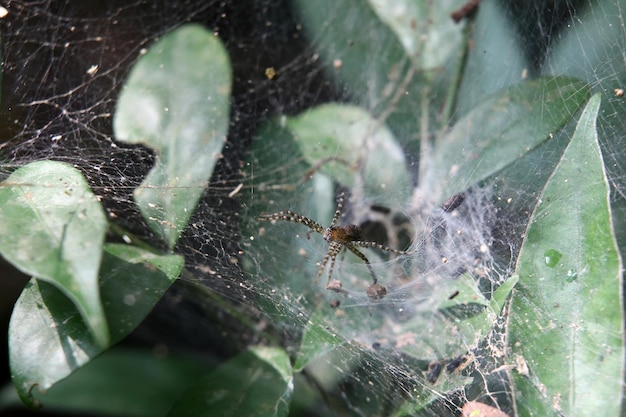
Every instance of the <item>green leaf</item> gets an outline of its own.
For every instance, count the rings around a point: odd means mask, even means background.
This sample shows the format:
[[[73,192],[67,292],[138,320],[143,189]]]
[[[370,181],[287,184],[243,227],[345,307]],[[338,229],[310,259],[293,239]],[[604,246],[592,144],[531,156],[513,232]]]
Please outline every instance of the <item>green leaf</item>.
[[[310,319],[304,330],[302,339],[294,367],[294,370],[298,372],[305,368],[310,362],[332,350],[340,346],[347,344],[346,340],[330,331],[328,326],[324,324],[325,320],[319,315],[328,313],[317,310]]]
[[[491,176],[546,140],[568,122],[589,96],[589,89],[584,83],[567,77],[551,77],[544,79],[540,79],[513,86],[486,100],[471,111],[456,124],[449,133],[442,137],[436,144],[432,166],[429,177],[424,180],[426,184],[439,184],[441,191],[439,195],[439,203]]]
[[[172,406],[185,390],[205,374],[210,368],[208,364],[204,365],[198,361],[170,354],[164,357],[156,357],[152,351],[129,350],[128,348],[113,348],[78,370],[68,378],[56,384],[44,393],[34,392],[36,399],[45,404],[45,410],[63,415],[74,414],[133,416],[142,416],[146,417],[165,416]]]
[[[446,288],[441,291],[438,291],[433,295],[438,298],[435,301],[439,310],[442,310],[460,305],[473,304],[488,306],[489,302],[480,290],[476,278],[471,273],[467,272],[449,281],[438,284],[438,287]]]
[[[60,290],[44,281],[33,279],[28,284],[17,301],[11,319],[9,330],[10,362],[13,381],[22,400],[33,407],[37,402],[31,397],[31,390],[35,387],[45,390],[88,362],[109,347],[96,344],[75,306]],[[100,291],[103,301],[104,311],[111,333],[111,343],[115,343],[130,333],[148,314],[180,272],[183,264],[183,257],[172,255],[158,256],[134,247],[116,244],[106,246],[100,273]]]
[[[197,25],[188,25],[171,32],[153,46],[134,66],[120,96],[114,119],[115,136],[120,141],[133,144],[141,143],[155,150],[157,158],[155,165],[139,188],[135,190],[134,197],[143,215],[153,230],[165,240],[169,248],[173,248],[194,210],[219,159],[225,142],[229,119],[230,96],[232,77],[228,55],[219,40],[210,32]]]
[[[354,106],[334,104],[320,106],[287,120],[286,125],[291,131],[305,160],[314,167],[323,162],[320,170],[344,186],[352,188],[357,184],[364,183],[365,193],[374,202],[384,205],[399,206],[410,197],[411,184],[402,149],[392,134],[387,128],[361,108]],[[362,181],[357,180],[362,175]]]
[[[421,69],[432,70],[443,66],[458,49],[462,40],[461,33],[462,26],[455,23],[450,17],[450,12],[461,6],[463,2],[458,0],[444,0],[430,3],[422,1],[406,0],[398,0],[391,3],[384,0],[367,0],[378,17],[392,30],[403,47],[407,56],[411,57]]]
[[[472,47],[469,48],[461,85],[456,93],[457,101],[456,111],[461,115],[465,115],[484,100],[488,96],[504,88],[522,81],[524,71],[528,71],[533,67],[527,58],[526,51],[513,21],[516,17],[506,11],[506,7],[503,3],[495,1],[486,1],[479,5],[478,11],[471,35]]]
[[[527,231],[517,264],[519,280],[510,311],[509,339],[510,348],[516,360],[527,364],[528,372],[514,372],[515,397],[525,399],[516,403],[521,415],[596,415],[600,409],[603,416],[620,416],[624,362],[621,293],[622,267],[614,239],[609,201],[609,188],[598,143],[595,124],[601,99],[597,94],[589,102],[579,120],[576,130],[560,162],[545,186]]]
[[[465,340],[469,342],[473,341],[477,342],[486,337],[493,328],[497,318],[501,313],[506,301],[519,280],[519,276],[512,276],[498,287],[489,301],[487,308],[481,313],[468,319],[459,321],[456,326],[459,333],[463,335]]]
[[[253,347],[222,365],[202,379],[198,384],[186,392],[175,405],[169,414],[170,417],[187,416],[256,416],[260,417],[269,416],[275,417],[287,415],[293,389],[293,377],[291,367],[287,353],[281,349],[268,347]]]
[[[600,12],[593,3],[587,3],[578,9],[575,17],[568,22],[567,28],[556,38],[550,54],[546,56],[546,62],[542,66],[548,74],[566,74],[601,85],[605,83],[604,90],[613,94],[612,88],[620,85],[615,84],[624,73],[622,52],[626,49],[625,29],[623,23],[624,4],[620,2],[607,2],[602,4]],[[585,59],[574,59],[583,55]]]
[[[109,332],[102,308],[97,280],[107,223],[103,209],[80,172],[67,164],[50,161],[41,161],[22,166],[5,180],[0,188],[0,237],[0,252],[6,259],[23,272],[53,284],[73,301],[101,347],[109,343]]]
[[[133,246],[121,244],[106,244],[101,271],[101,296],[106,303],[105,307],[106,315],[111,327],[111,338],[114,343],[121,340],[140,324],[161,299],[169,287],[178,277],[184,265],[184,258],[179,255],[159,255]]]
[[[621,195],[626,195],[626,167],[623,162],[623,156],[626,151],[626,137],[624,123],[626,119],[626,108],[623,97],[615,91],[623,90],[626,83],[626,70],[623,53],[626,48],[626,29],[624,25],[625,5],[621,1],[602,2],[600,13],[594,3],[590,2],[583,4],[567,24],[567,30],[563,30],[556,39],[551,51],[542,67],[547,74],[566,74],[577,77],[588,82],[594,92],[600,92],[604,95],[597,123],[597,127],[606,170],[611,183]],[[625,256],[626,241],[618,241],[618,246],[622,247],[622,256]],[[612,205],[620,203],[613,200]]]
[[[364,108],[373,111],[378,105],[382,109],[386,108],[385,104],[389,98],[389,93],[385,94],[382,92],[389,83],[392,74],[403,74],[408,65],[402,45],[393,32],[380,19],[365,0],[349,0],[338,2],[330,0],[311,1],[307,0],[294,0],[294,7],[309,39],[313,40],[316,52],[318,51],[328,68],[329,75],[346,85],[351,93]],[[331,68],[334,60],[340,60],[341,64],[340,68]]]
[[[513,276],[508,279],[497,288],[488,302],[482,297],[476,296],[476,301],[471,304],[482,305],[488,304],[480,313],[468,318],[458,319],[441,314],[415,314],[403,324],[402,328],[397,330],[398,334],[411,334],[419,335],[414,342],[403,346],[399,350],[408,355],[425,360],[437,360],[457,357],[465,353],[486,337],[493,328],[507,298],[518,281],[517,277]],[[469,283],[464,284],[462,280],[459,284],[453,282],[448,284],[443,293],[447,295],[451,294],[451,289],[458,288],[462,291],[469,291]],[[442,293],[435,293],[433,302],[438,303]],[[456,301],[455,297],[452,301]]]
[[[399,39],[386,23],[381,20],[367,1],[359,0],[344,0],[339,2],[332,0],[294,0],[294,7],[305,33],[312,43],[312,48],[320,57],[320,61],[328,76],[334,79],[340,91],[345,90],[348,96],[377,118],[382,114],[388,115],[385,121],[398,134],[397,138],[404,144],[415,142],[416,134],[419,130],[419,109],[416,104],[430,87],[423,81],[432,77],[432,71],[422,72],[412,59],[408,57]],[[432,93],[433,100],[440,100],[445,94]],[[403,88],[398,88],[401,83],[408,84]],[[441,108],[439,103],[432,108]],[[420,27],[420,34],[426,29]]]
[[[301,158],[299,149],[290,131],[275,120],[265,124],[257,134],[246,157],[247,165],[253,169],[262,167],[261,171],[248,171],[248,175],[255,178],[255,191],[243,205],[248,211],[242,217],[242,236],[249,236],[243,243],[246,254],[242,262],[245,269],[257,279],[266,280],[277,291],[286,290],[285,303],[277,304],[284,297],[275,297],[264,305],[268,309],[294,308],[292,317],[283,313],[274,316],[277,320],[282,317],[291,325],[299,313],[291,295],[298,294],[298,298],[302,303],[312,300],[316,285],[315,280],[319,266],[315,264],[322,259],[329,247],[321,235],[313,234],[307,239],[308,227],[286,222],[261,222],[256,219],[257,215],[289,210],[304,215],[324,225],[330,224],[336,206],[333,183],[330,179],[319,172],[306,181],[311,175],[306,171],[310,168]],[[317,282],[318,289],[326,282]]]

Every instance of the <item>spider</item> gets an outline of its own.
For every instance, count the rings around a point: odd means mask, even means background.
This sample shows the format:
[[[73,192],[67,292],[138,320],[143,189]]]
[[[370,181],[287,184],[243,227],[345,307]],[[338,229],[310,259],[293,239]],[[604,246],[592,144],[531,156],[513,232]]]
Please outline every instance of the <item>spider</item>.
[[[269,221],[280,220],[303,224],[310,229],[308,235],[312,232],[318,232],[329,244],[329,249],[320,267],[316,280],[319,280],[325,269],[326,265],[330,262],[326,288],[338,292],[344,292],[339,281],[331,281],[336,258],[342,249],[349,250],[359,257],[366,265],[373,279],[373,284],[367,288],[367,295],[373,299],[382,299],[386,294],[386,288],[376,283],[378,279],[367,257],[357,247],[372,247],[396,254],[409,254],[410,252],[396,250],[375,242],[363,240],[361,228],[353,223],[343,226],[337,226],[343,209],[344,193],[340,193],[337,199],[337,208],[329,227],[324,228],[318,223],[309,218],[287,210],[259,216],[258,220]]]

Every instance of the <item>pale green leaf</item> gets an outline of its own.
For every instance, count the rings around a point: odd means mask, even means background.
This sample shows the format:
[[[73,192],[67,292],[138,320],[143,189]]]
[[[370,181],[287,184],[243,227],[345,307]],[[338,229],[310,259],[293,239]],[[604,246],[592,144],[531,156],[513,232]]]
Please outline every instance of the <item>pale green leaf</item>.
[[[389,129],[359,107],[339,104],[327,104],[287,119],[286,126],[292,133],[304,158],[311,166],[316,167],[344,186],[351,188],[363,182],[366,196],[374,202],[383,205],[394,207],[401,206],[410,196],[411,184],[402,149]]]
[[[117,140],[128,143],[141,143],[153,149],[156,153],[155,165],[139,188],[133,194],[143,215],[153,230],[165,240],[170,248],[174,246],[195,208],[221,155],[228,127],[232,76],[228,55],[220,41],[209,31],[197,25],[188,25],[171,32],[153,46],[134,66],[120,96],[114,119],[114,127]]]
[[[426,70],[432,70],[443,66],[459,48],[462,40],[461,31],[462,25],[456,24],[450,16],[451,11],[455,10],[463,4],[463,0],[446,0],[431,2],[408,0],[367,0],[376,14],[395,34],[404,49],[407,56],[411,57],[420,68]]]
[[[107,222],[103,209],[80,172],[67,164],[53,161],[41,161],[22,166],[0,185],[0,237],[0,251],[5,258],[24,273],[52,283],[71,299],[87,323],[99,345],[104,347],[109,341],[109,332],[100,300],[98,273]]]

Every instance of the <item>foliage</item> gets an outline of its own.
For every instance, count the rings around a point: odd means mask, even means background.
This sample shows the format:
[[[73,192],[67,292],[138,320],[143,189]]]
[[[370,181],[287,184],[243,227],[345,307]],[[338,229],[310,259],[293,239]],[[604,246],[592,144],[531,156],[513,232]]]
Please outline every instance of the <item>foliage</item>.
[[[330,77],[349,92],[352,103],[330,103],[265,121],[247,151],[244,177],[257,181],[255,193],[242,197],[241,242],[247,253],[241,262],[256,293],[255,306],[272,325],[265,338],[271,346],[257,344],[217,367],[174,357],[165,360],[112,348],[142,322],[176,279],[185,274],[185,260],[175,248],[210,182],[226,140],[233,76],[227,52],[217,36],[196,24],[183,26],[160,38],[135,64],[119,97],[114,119],[115,138],[121,143],[145,145],[156,153],[155,166],[132,196],[142,216],[159,240],[153,246],[126,233],[110,222],[80,171],[57,160],[33,162],[16,169],[0,186],[0,254],[32,278],[14,308],[9,331],[12,377],[21,401],[32,407],[50,403],[53,409],[136,415],[245,415],[274,416],[323,414],[297,393],[312,389],[333,409],[332,392],[351,374],[359,389],[342,393],[365,414],[436,415],[441,402],[448,409],[459,406],[450,398],[465,386],[491,391],[492,380],[507,383],[508,403],[501,408],[511,415],[591,415],[601,408],[606,416],[620,416],[624,365],[621,242],[616,239],[615,214],[623,193],[621,167],[606,164],[605,150],[626,138],[619,122],[625,107],[611,95],[617,71],[597,81],[591,69],[621,60],[603,46],[571,41],[579,32],[569,31],[551,52],[542,68],[526,80],[521,71],[529,66],[519,40],[496,3],[482,2],[477,14],[455,25],[448,13],[461,5],[459,1],[427,2],[397,2],[407,13],[395,13],[377,1],[292,2]],[[429,299],[417,301],[415,283],[390,280],[390,297],[379,302],[368,300],[356,282],[346,292],[359,308],[336,310],[327,303],[335,294],[318,295],[316,263],[303,261],[302,239],[293,232],[298,225],[258,223],[258,214],[289,209],[327,225],[332,217],[337,189],[347,190],[357,202],[404,209],[416,227],[413,248],[419,248],[421,230],[432,234],[438,229],[418,225],[421,213],[458,221],[440,205],[459,193],[480,209],[506,207],[508,195],[524,195],[528,200],[494,215],[504,223],[505,212],[516,218],[504,241],[513,248],[508,258],[495,253],[436,285],[424,280]],[[105,394],[121,399],[118,403],[74,397],[81,384],[91,384],[104,374],[109,381],[133,361],[147,370],[131,386],[173,391],[156,403],[125,385]],[[410,277],[425,275],[418,255],[399,264],[379,258],[379,268]],[[600,16],[581,13],[579,30],[598,29],[613,13]],[[501,49],[504,42],[515,58],[485,62],[479,51]],[[413,338],[386,351],[370,338],[383,334],[394,339]],[[577,47],[599,51],[586,55],[589,69],[574,66]],[[510,77],[510,65],[519,66],[520,79],[488,79],[500,71]],[[362,276],[363,268],[349,259],[342,275]],[[309,254],[325,254],[327,242],[306,242]],[[390,309],[414,305],[401,320],[393,321]],[[488,243],[479,242],[466,250],[473,262]],[[379,377],[376,395],[368,396],[368,382]],[[126,243],[104,243],[107,230]],[[440,380],[431,372],[436,365],[447,366]],[[466,372],[458,365],[472,355],[477,355]],[[497,229],[484,212],[481,227]],[[483,20],[489,19],[489,36],[479,31]],[[472,400],[469,388],[464,391],[463,403]],[[372,43],[363,31],[378,33]],[[611,147],[611,158],[623,151]],[[335,413],[350,413],[337,405]]]

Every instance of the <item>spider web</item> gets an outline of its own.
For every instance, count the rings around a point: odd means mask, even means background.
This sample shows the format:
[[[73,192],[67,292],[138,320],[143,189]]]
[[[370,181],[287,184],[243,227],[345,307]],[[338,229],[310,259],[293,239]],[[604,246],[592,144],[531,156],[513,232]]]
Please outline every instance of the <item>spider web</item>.
[[[552,146],[540,146],[526,155],[531,164],[514,165],[509,175],[492,177],[461,192],[462,201],[449,210],[441,184],[428,181],[436,167],[421,158],[416,139],[438,135],[436,118],[445,104],[440,98],[465,22],[451,28],[449,49],[443,48],[430,65],[419,68],[401,59],[394,73],[378,68],[379,57],[396,52],[375,28],[359,25],[363,18],[353,1],[339,2],[327,15],[319,16],[298,1],[184,2],[108,1],[5,1],[8,14],[2,20],[3,85],[0,124],[2,176],[29,162],[47,159],[67,162],[81,169],[114,224],[144,241],[165,249],[139,214],[132,195],[154,163],[154,155],[145,147],[123,145],[113,138],[112,117],[121,87],[142,50],[183,23],[198,22],[211,29],[227,47],[233,66],[234,82],[228,138],[214,174],[175,251],[185,256],[185,274],[132,337],[171,348],[228,357],[246,346],[278,338],[294,358],[307,366],[301,373],[327,405],[309,409],[307,415],[391,415],[402,406],[421,415],[457,415],[466,401],[481,400],[514,415],[505,348],[506,307],[490,316],[491,328],[459,330],[455,323],[482,311],[510,278],[527,223],[538,196],[537,186],[550,172],[543,167],[556,164],[575,126],[571,123],[555,136]],[[623,5],[617,2],[534,1],[522,6],[522,2],[481,2],[473,36],[486,38],[501,25],[512,25],[510,37],[485,44],[482,54],[470,51],[450,125],[491,94],[531,76],[571,74],[589,83],[608,99],[601,130],[603,153],[614,193],[615,213],[623,213],[624,177],[624,102],[615,91],[626,85],[623,66],[624,52]],[[345,155],[338,152],[312,169],[308,154],[279,132],[280,116],[296,116],[324,103],[349,103],[366,110],[379,125],[387,124],[402,151],[408,180],[370,189],[366,175],[357,172],[351,185],[337,181]],[[257,215],[289,209],[328,227],[335,209],[336,196],[343,191],[348,194],[340,224],[359,224],[367,239],[415,254],[396,256],[372,249],[363,249],[388,293],[381,301],[371,300],[365,292],[372,279],[362,261],[349,254],[338,257],[334,275],[342,283],[343,294],[325,290],[326,274],[316,283],[318,267],[328,249],[328,243],[301,224],[257,222]],[[311,27],[346,27],[357,48],[370,47],[371,71],[354,82],[340,72],[352,64],[333,57],[345,43]],[[429,76],[442,78],[426,112],[405,115],[407,83]],[[306,345],[325,355],[306,356],[301,350]],[[605,49],[593,49],[592,39],[602,36]],[[523,49],[525,56],[507,56],[512,46]],[[598,26],[581,24],[589,15],[598,17]],[[462,6],[463,1],[442,2],[452,11]],[[256,324],[254,329],[235,319],[242,315]],[[215,297],[229,301],[228,310],[214,302]],[[561,55],[549,55],[560,41]],[[332,334],[331,342],[315,341]],[[279,72],[276,77],[267,75],[270,68]],[[599,28],[608,21],[614,30]]]

